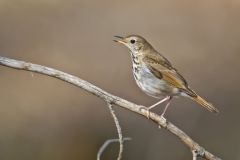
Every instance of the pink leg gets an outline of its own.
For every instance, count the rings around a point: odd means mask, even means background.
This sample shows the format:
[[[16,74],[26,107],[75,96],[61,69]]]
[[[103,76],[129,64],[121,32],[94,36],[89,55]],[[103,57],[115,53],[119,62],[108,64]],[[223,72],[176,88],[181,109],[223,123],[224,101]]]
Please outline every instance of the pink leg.
[[[171,98],[172,97],[168,96],[158,102],[149,107],[148,106],[148,110],[150,110],[157,106],[158,105],[162,103],[171,99]]]
[[[147,117],[149,118],[150,112],[150,110],[157,106],[158,105],[166,101],[170,101],[172,97],[171,96],[168,96],[158,102],[147,108],[148,113],[147,113]],[[165,111],[166,110],[166,106],[164,110],[164,114],[166,111]],[[168,105],[168,104],[167,104]],[[167,106],[168,107],[168,106]]]
[[[172,97],[170,97],[167,104],[164,109],[163,113],[161,115],[163,118],[167,110],[170,105],[170,104]]]

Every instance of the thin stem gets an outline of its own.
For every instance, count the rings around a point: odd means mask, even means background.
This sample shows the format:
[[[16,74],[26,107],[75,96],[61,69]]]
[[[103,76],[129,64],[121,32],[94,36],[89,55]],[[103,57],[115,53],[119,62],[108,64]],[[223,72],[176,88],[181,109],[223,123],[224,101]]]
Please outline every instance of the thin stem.
[[[109,103],[107,104],[111,114],[114,120],[116,128],[117,128],[117,130],[119,138],[119,151],[117,160],[121,160],[123,149],[123,139],[121,127],[119,122],[116,116],[111,104]]]
[[[112,143],[120,142],[119,141],[119,139],[108,139],[110,140],[106,140],[102,146],[100,148],[97,154],[97,160],[100,160],[102,154],[107,147]],[[127,141],[132,139],[130,138],[126,137],[128,138],[123,138],[123,141]]]

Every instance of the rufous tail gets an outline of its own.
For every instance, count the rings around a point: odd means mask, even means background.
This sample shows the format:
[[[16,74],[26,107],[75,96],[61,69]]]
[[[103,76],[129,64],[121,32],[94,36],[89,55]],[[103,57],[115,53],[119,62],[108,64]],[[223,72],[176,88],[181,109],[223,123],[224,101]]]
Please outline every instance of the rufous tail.
[[[195,101],[200,104],[200,105],[204,107],[211,112],[215,113],[219,113],[219,110],[210,103],[205,100],[199,96],[198,95],[195,97],[191,97],[191,99]]]
[[[210,103],[205,100],[194,92],[192,89],[188,88],[186,89],[182,89],[182,91],[186,94],[193,100],[200,104],[200,105],[204,107],[211,112],[215,113],[219,113],[219,110]]]

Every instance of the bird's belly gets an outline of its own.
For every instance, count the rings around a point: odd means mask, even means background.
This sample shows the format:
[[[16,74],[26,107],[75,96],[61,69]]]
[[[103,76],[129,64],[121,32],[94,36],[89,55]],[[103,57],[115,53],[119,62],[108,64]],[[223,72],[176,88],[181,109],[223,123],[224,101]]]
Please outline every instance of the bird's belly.
[[[142,90],[147,94],[153,97],[158,98],[160,97],[169,95],[170,96],[174,96],[178,94],[180,94],[179,93],[178,89],[173,87],[165,82],[165,81],[154,76],[149,70],[145,69],[140,69],[142,70],[139,70],[138,74],[134,76],[137,84],[141,89]]]

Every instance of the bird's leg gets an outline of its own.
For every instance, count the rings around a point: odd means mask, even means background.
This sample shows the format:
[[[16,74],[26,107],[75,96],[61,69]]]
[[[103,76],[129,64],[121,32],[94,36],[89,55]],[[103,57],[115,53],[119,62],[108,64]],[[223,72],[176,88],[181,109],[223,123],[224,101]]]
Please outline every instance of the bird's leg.
[[[158,105],[170,99],[170,96],[168,96],[163,99],[154,104],[149,107],[148,106],[148,110],[151,110],[152,109]]]
[[[169,101],[171,98],[171,96],[168,96],[158,102],[154,104],[147,108],[148,113],[147,114],[148,119],[149,118],[150,112],[150,110],[157,106],[158,105],[166,101]],[[166,107],[165,106],[165,108],[166,108]]]
[[[167,103],[162,114],[161,113],[161,117],[165,118],[164,117],[164,116],[171,102],[172,97],[170,95]]]

